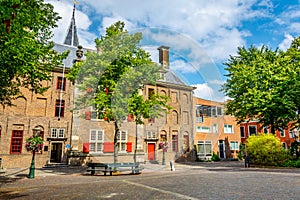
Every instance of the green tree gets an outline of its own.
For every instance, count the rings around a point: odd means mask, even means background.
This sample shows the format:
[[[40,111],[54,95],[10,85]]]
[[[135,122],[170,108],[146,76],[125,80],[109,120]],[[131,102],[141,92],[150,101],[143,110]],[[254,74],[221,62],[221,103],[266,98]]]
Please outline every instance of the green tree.
[[[21,87],[27,88],[35,93],[42,93],[48,88],[42,86],[42,81],[51,79],[51,72],[54,67],[60,64],[63,58],[65,58],[66,53],[59,55],[52,49],[54,44],[49,41],[52,36],[51,29],[56,26],[56,22],[61,18],[53,10],[53,5],[43,3],[43,0],[0,0],[0,28],[0,47],[1,51],[0,58],[0,105],[11,105],[13,99],[21,95],[20,88]]]
[[[300,84],[299,79],[300,75],[299,66],[299,50],[292,46],[297,40],[299,45],[299,39],[296,39],[288,50],[284,52],[277,49],[274,51],[265,46],[258,48],[251,46],[248,50],[244,47],[238,48],[237,56],[230,56],[230,59],[224,64],[227,66],[226,70],[228,71],[226,83],[224,84],[222,89],[226,95],[230,98],[226,105],[227,113],[233,115],[238,119],[238,124],[250,119],[256,119],[264,126],[271,127],[272,133],[281,128],[285,128],[291,121],[296,121],[299,117],[296,111],[299,111],[299,91],[297,87]],[[297,54],[298,60],[293,59]]]
[[[93,106],[98,113],[100,119],[104,119],[109,122],[113,122],[115,127],[114,142],[114,162],[117,162],[118,149],[117,136],[121,125],[129,113],[137,124],[142,124],[144,119],[158,116],[170,108],[167,104],[169,98],[155,93],[150,94],[148,99],[141,94],[143,86],[147,84],[154,84],[159,78],[159,74],[160,66],[151,61],[150,54],[144,51],[139,44],[142,37],[141,33],[130,34],[124,29],[125,24],[119,21],[112,25],[106,29],[106,34],[99,39],[95,40],[98,52],[87,52],[85,62],[78,63],[72,68],[68,78],[79,83],[78,87],[81,93],[75,101],[76,109],[81,109],[88,106]]]
[[[260,134],[257,136],[253,136],[255,135],[250,136],[247,140],[246,148],[250,161],[254,163],[255,164],[266,166],[281,166],[285,161],[289,160],[289,156],[287,151],[283,148],[281,143],[280,141],[275,135],[271,134]]]

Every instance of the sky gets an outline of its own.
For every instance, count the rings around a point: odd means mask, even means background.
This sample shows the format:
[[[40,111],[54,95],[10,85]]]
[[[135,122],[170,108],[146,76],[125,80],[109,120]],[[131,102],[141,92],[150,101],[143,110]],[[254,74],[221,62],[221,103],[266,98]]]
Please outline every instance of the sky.
[[[125,27],[130,33],[142,32],[143,36],[141,44],[144,49],[151,53],[153,61],[158,62],[158,47],[162,45],[170,47],[170,69],[188,85],[195,86],[194,95],[204,99],[223,102],[226,98],[220,90],[221,86],[226,80],[226,66],[224,65],[230,57],[236,55],[237,48],[244,46],[248,48],[252,45],[259,47],[264,45],[274,49],[286,50],[293,39],[300,36],[300,0],[174,0],[77,0],[75,18],[78,32],[79,42],[83,47],[94,49],[94,40],[104,35],[106,28],[117,21],[125,22]],[[59,13],[62,18],[58,23],[58,27],[53,30],[54,35],[53,40],[58,43],[63,43],[71,18],[74,4],[74,0],[45,0],[46,3],[51,3],[54,7],[54,11]]]

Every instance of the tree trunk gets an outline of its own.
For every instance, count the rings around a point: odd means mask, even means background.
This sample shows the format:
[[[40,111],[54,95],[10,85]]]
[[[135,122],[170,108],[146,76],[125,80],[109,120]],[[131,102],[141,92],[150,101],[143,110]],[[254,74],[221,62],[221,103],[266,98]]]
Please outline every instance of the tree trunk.
[[[119,127],[116,121],[114,122],[115,128],[114,143],[114,163],[117,163],[118,161],[118,138],[117,136],[119,131]]]

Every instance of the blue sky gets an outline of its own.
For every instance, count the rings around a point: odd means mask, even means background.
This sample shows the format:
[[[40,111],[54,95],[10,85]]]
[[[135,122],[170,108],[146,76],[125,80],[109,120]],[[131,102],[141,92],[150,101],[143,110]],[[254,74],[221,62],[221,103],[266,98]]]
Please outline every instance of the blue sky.
[[[210,100],[222,101],[226,98],[219,90],[226,77],[223,63],[227,61],[230,55],[236,55],[237,47],[253,45],[259,47],[266,45],[274,49],[278,47],[283,50],[287,49],[294,38],[300,36],[300,0],[208,0],[135,0],[77,0],[75,19],[78,31],[80,44],[88,48],[94,48],[94,39],[104,34],[106,27],[119,20],[124,21],[129,32],[143,32],[142,46],[150,52],[154,61],[158,63],[158,53],[157,48],[161,45],[170,46],[170,68],[188,84],[196,86],[195,95],[202,98]],[[54,29],[54,42],[62,43],[69,25],[73,8],[73,0],[46,0],[46,2],[53,4],[56,12],[63,18],[59,21],[58,28]]]

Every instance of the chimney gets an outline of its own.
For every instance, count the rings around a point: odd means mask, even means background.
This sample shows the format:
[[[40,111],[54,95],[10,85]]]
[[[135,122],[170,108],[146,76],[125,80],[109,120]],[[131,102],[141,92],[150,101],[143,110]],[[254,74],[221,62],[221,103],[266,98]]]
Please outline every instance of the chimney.
[[[169,68],[169,47],[165,46],[161,46],[158,48],[159,52],[159,63],[165,68]]]

